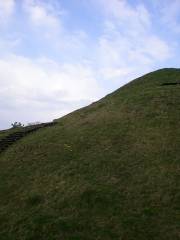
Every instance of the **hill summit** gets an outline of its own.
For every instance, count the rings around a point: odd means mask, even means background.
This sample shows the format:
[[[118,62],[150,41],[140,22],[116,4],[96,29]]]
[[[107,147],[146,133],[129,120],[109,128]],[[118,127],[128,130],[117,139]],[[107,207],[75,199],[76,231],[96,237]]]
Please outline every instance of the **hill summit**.
[[[175,240],[180,238],[179,224],[180,220],[180,179],[179,175],[180,163],[180,69],[162,69],[139,78],[133,81],[97,102],[57,120],[54,126],[43,128],[26,136],[1,153],[0,158],[0,240],[6,240],[115,240]],[[11,130],[0,134],[0,139],[3,134],[11,134]]]

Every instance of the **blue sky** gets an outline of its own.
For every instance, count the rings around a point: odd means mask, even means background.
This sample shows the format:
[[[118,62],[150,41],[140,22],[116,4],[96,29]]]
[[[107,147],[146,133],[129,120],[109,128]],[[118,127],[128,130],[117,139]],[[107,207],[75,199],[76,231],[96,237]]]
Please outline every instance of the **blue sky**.
[[[154,70],[166,67],[173,67],[178,68],[180,64],[180,49],[179,45],[180,31],[180,0],[174,0],[101,0],[0,0],[0,129],[8,128],[12,122],[17,121],[24,123],[50,121],[83,106],[95,101],[137,77]]]

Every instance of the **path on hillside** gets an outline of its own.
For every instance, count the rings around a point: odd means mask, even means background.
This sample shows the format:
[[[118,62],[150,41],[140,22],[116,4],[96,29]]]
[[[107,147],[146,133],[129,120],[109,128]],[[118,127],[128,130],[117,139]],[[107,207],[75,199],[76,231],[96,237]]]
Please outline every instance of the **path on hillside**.
[[[53,126],[58,123],[54,122],[51,122],[49,123],[44,123],[36,125],[25,127],[20,129],[20,130],[10,134],[9,135],[5,137],[0,140],[0,154],[13,144],[17,142],[17,141],[30,134],[40,129]]]

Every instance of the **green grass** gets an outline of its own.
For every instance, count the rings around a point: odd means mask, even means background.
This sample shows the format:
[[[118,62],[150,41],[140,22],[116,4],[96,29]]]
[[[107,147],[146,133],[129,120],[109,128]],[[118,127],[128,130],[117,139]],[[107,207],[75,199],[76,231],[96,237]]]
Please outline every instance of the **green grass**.
[[[15,144],[0,156],[0,240],[90,240],[94,239],[101,240],[109,240],[113,239],[122,240],[175,240],[180,238],[179,224],[180,220],[180,179],[179,175],[180,163],[180,85],[162,86],[160,85],[167,82],[177,82],[180,78],[180,69],[164,69],[144,76],[134,81],[99,101],[57,120],[58,124],[50,128],[42,129],[26,137]]]

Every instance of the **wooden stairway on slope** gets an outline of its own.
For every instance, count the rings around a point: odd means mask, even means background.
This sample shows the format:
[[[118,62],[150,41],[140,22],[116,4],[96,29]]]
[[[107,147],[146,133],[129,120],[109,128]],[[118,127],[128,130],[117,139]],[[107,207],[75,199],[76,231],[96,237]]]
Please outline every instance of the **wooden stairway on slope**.
[[[4,151],[13,144],[17,142],[17,141],[30,134],[40,129],[53,126],[58,123],[54,122],[51,122],[49,123],[44,123],[36,125],[25,127],[20,129],[20,130],[10,134],[7,136],[1,139],[0,140],[0,153],[2,153]]]

